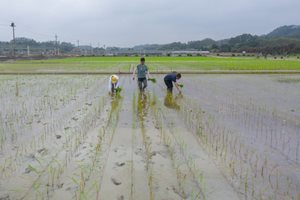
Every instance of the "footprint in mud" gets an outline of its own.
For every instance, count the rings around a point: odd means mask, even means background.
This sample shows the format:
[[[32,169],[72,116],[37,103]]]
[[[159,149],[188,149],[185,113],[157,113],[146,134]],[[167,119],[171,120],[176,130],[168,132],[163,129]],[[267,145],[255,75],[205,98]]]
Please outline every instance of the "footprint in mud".
[[[79,119],[77,117],[73,117],[72,120],[77,121]]]
[[[156,156],[157,152],[153,151],[155,152],[153,152],[150,154],[150,158],[153,158],[151,157]]]
[[[60,189],[63,187],[64,183],[59,183],[61,184],[57,184],[57,188]]]
[[[16,150],[20,147],[19,146],[16,146],[12,147],[12,150]]]
[[[114,178],[111,178],[111,181],[116,185],[120,185],[122,182]]]
[[[34,169],[30,164],[25,170],[24,173],[27,174],[31,173],[32,171],[36,171],[35,167]]]
[[[143,149],[141,148],[137,148],[135,151],[135,153],[136,155],[143,154]]]
[[[67,130],[71,128],[72,127],[65,127],[64,130]]]
[[[0,200],[10,200],[10,198],[8,194],[5,194],[0,196]]]
[[[76,158],[80,156],[82,154],[80,152],[75,155]]]
[[[124,200],[124,196],[122,195],[118,197],[117,200]]]
[[[91,106],[93,104],[91,103],[86,103],[85,105]]]
[[[187,193],[186,195],[184,191],[180,191],[176,188],[174,187],[176,186],[172,186],[172,188],[173,192],[180,196],[182,199],[187,199],[188,197],[188,196]]]
[[[168,152],[165,150],[160,150],[162,151],[157,151],[157,155],[158,153],[161,157],[166,158],[168,157]]]
[[[37,152],[43,156],[47,154],[48,152],[48,150],[46,148],[42,148],[37,151]]]
[[[31,154],[27,155],[24,157],[26,161],[33,161],[37,158],[36,157],[32,152]]]
[[[116,166],[121,167],[125,165],[125,163],[123,162],[116,162],[115,164]]]

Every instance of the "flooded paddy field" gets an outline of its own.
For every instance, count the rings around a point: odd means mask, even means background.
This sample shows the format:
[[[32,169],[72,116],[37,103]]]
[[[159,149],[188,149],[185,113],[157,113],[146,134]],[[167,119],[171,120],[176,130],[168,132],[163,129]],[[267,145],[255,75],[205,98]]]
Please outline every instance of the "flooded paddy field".
[[[27,75],[21,76],[1,75],[0,83],[0,199],[152,199],[206,199],[213,200],[226,199],[230,200],[239,199],[299,199],[300,173],[300,75],[184,75],[180,82],[184,85],[182,95],[174,91],[173,95],[167,94],[163,81],[163,76],[155,75],[157,83],[148,83],[147,91],[143,94],[138,93],[136,82],[126,75],[120,76],[120,83],[123,90],[119,96],[109,96],[107,90],[108,76],[100,75]]]

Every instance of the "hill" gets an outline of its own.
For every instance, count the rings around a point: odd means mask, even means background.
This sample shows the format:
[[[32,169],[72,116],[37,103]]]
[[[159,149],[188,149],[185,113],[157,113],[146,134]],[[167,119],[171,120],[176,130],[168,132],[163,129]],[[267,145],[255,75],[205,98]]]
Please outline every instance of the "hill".
[[[277,28],[268,34],[259,36],[250,34],[243,34],[238,36],[223,40],[216,41],[212,39],[208,38],[203,40],[194,41],[190,41],[186,43],[176,42],[171,43],[167,44],[157,45],[139,45],[138,48],[140,50],[162,50],[166,51],[181,50],[208,50],[214,52],[240,52],[244,51],[253,53],[272,54],[285,54],[300,53],[300,25],[291,25],[289,26],[284,26]],[[137,47],[134,47],[135,50]]]
[[[14,44],[18,55],[26,55],[30,48],[30,53],[35,54],[47,55],[56,54],[56,49],[59,49],[59,52],[66,54],[72,53],[77,54],[88,55],[97,54],[95,55],[111,54],[115,55],[140,54],[154,53],[159,54],[163,52],[178,51],[186,50],[189,51],[208,51],[217,53],[220,52],[235,52],[240,53],[245,51],[250,53],[275,54],[287,55],[292,54],[300,54],[300,25],[290,25],[288,26],[282,26],[265,35],[257,36],[259,35],[245,34],[240,35],[228,39],[220,40],[215,40],[208,38],[202,40],[190,41],[186,43],[179,42],[175,42],[167,44],[150,44],[134,46],[133,48],[129,48],[107,47],[106,49],[100,48],[93,48],[90,46],[81,46],[77,47],[71,43],[50,41],[46,42],[36,42],[35,40],[26,38],[16,38],[15,45],[13,41],[7,42],[0,42],[0,55],[8,55],[12,53],[12,48]]]
[[[296,38],[300,39],[300,25],[292,25],[288,26],[282,26],[274,30],[268,34],[266,35],[269,37],[283,37]]]

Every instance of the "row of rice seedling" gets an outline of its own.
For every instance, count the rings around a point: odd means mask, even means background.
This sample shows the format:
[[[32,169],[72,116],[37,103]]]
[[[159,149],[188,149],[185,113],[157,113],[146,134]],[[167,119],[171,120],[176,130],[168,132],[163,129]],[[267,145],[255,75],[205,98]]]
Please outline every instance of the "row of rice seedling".
[[[206,186],[204,178],[203,173],[199,168],[195,162],[192,155],[187,150],[187,145],[184,139],[179,135],[175,133],[174,127],[174,123],[170,117],[169,112],[158,100],[155,94],[152,97],[151,105],[151,109],[154,116],[156,125],[160,132],[162,141],[167,148],[168,149],[168,153],[171,159],[174,170],[175,168],[178,185],[173,187],[174,192],[178,194],[181,198],[186,199],[206,199]]]
[[[68,163],[79,147],[86,134],[92,127],[96,126],[99,115],[103,110],[104,102],[99,95],[94,95],[100,86],[94,85],[96,81],[88,81],[78,77],[81,84],[75,85],[77,91],[66,98],[69,102],[66,104],[60,104],[58,110],[52,109],[54,111],[49,115],[49,119],[42,129],[35,130],[40,133],[32,137],[28,131],[28,137],[24,138],[30,142],[23,143],[21,139],[18,143],[15,143],[18,147],[12,151],[5,150],[5,156],[1,160],[1,168],[3,173],[1,173],[1,181],[7,182],[6,187],[2,190],[7,191],[13,188],[24,191],[12,194],[14,195],[26,197],[36,191],[35,194],[42,194],[49,193],[49,187],[55,185],[55,181],[63,172]],[[45,93],[49,97],[48,104],[41,103],[44,105],[48,105],[48,107],[39,107],[38,112],[51,107],[52,102],[55,107],[55,99],[56,95],[63,95],[60,97],[64,99],[63,94],[55,93],[56,89],[52,88]],[[72,120],[70,116],[65,116],[64,112],[73,115],[79,110],[81,115]],[[24,177],[28,177],[27,185],[21,187],[22,182],[17,181]],[[23,117],[36,114],[27,112]],[[79,102],[75,104],[73,98],[77,98]],[[88,104],[85,103],[89,94]],[[55,119],[59,114],[63,116]],[[64,110],[64,106],[70,107]],[[29,186],[28,183],[33,183]],[[22,98],[20,95],[18,98]],[[66,119],[62,117],[68,117]],[[23,171],[25,166],[25,172]],[[20,173],[24,173],[22,176]],[[22,101],[27,101],[22,99]]]
[[[143,153],[145,161],[145,167],[147,175],[147,183],[149,191],[149,198],[150,200],[154,200],[155,198],[153,183],[153,168],[151,164],[151,154],[152,150],[151,141],[149,141],[149,139],[146,134],[145,123],[145,118],[147,118],[149,108],[148,97],[149,99],[149,94],[139,93],[138,94],[134,93],[132,102],[133,108],[133,121],[135,121],[133,124],[133,128],[135,131],[138,127],[140,129],[141,137],[141,138],[143,145]],[[139,138],[140,137],[136,136],[135,139]],[[132,188],[132,194],[134,189],[135,188]]]
[[[70,120],[70,116],[67,116],[64,112],[72,116],[79,109],[87,109],[83,107],[81,108],[79,107],[84,103],[82,98],[77,104],[68,105],[69,110],[65,110],[66,106],[61,105],[61,110],[57,110],[56,112],[52,112],[50,116],[45,118],[39,118],[39,120],[45,120],[44,124],[38,127],[32,126],[32,132],[23,132],[23,129],[18,135],[22,136],[22,134],[28,135],[21,140],[13,142],[13,145],[16,146],[12,149],[3,150],[4,155],[1,159],[4,163],[1,167],[4,175],[12,174],[13,171],[15,171],[17,165],[22,165],[24,161],[24,156],[32,155],[39,150],[44,148],[45,143],[50,139],[54,139],[55,142],[57,137],[61,136],[62,133],[66,131],[71,127],[67,125]],[[56,94],[55,89],[51,89],[52,93],[48,93],[47,96],[53,96],[53,98],[49,98],[49,104],[45,107],[40,107],[37,113],[43,113],[44,110],[48,110],[49,106],[51,109],[53,103],[52,99],[55,99],[56,95],[61,95],[60,93]],[[26,118],[26,117],[36,115],[36,112],[32,111],[35,113],[29,113],[25,116],[23,115],[19,116]],[[95,88],[94,87],[89,91],[80,95],[89,95],[89,92],[94,92]],[[4,130],[5,130],[7,134],[11,131],[4,126]],[[23,98],[22,101],[29,101],[28,98]],[[78,108],[72,109],[71,107],[75,106]],[[22,124],[17,124],[21,127],[23,122],[19,122]],[[17,102],[11,101],[12,105]],[[80,79],[79,78],[79,82],[84,80]],[[10,145],[6,147],[10,147]],[[5,171],[8,170],[9,172]],[[23,141],[26,140],[26,142]]]
[[[195,133],[199,139],[199,143],[206,149],[208,153],[216,158],[223,166],[221,169],[233,187],[237,189],[242,195],[244,199],[269,199],[297,199],[299,194],[297,191],[297,180],[285,171],[287,168],[281,168],[274,160],[269,158],[269,152],[261,152],[252,145],[251,145],[238,133],[233,130],[229,129],[217,120],[199,108],[199,105],[194,100],[186,99],[182,103],[180,113],[184,117],[186,125]]]

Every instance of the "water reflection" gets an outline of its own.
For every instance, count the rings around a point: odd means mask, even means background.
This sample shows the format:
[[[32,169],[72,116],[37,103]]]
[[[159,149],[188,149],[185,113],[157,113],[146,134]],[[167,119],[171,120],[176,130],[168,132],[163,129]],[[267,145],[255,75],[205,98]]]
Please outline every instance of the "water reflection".
[[[149,104],[148,106],[148,96],[143,92],[142,92],[138,94],[137,103],[137,113],[140,121],[143,122],[145,117],[147,116]]]
[[[113,112],[118,108],[120,101],[122,98],[123,97],[119,94],[118,93],[114,94],[110,94],[111,100],[111,112]]]
[[[176,95],[174,98],[172,92],[167,92],[167,93],[164,100],[164,105],[168,108],[178,110],[180,110],[180,107],[177,102],[179,102],[177,101],[183,98],[183,95],[181,93]]]

